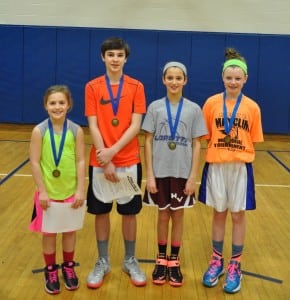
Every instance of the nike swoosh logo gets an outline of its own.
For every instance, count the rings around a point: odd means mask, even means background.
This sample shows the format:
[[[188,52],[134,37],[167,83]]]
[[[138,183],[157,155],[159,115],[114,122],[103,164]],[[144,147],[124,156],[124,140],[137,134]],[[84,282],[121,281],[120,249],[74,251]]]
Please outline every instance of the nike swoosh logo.
[[[111,103],[111,100],[106,100],[102,98],[101,97],[100,103],[101,105],[105,105]]]
[[[111,103],[111,101],[112,100],[108,99],[109,100],[101,98],[100,103],[101,105],[105,105]],[[123,98],[125,96],[122,96],[119,98]]]

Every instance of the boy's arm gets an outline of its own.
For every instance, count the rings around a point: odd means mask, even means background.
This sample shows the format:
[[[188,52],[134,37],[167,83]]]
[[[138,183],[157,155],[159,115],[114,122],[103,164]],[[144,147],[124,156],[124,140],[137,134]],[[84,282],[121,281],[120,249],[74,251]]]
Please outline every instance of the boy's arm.
[[[151,193],[155,193],[159,191],[157,189],[156,186],[156,182],[154,173],[153,168],[153,159],[152,155],[153,143],[153,133],[147,132],[146,131],[145,140],[145,155],[146,177],[146,185],[147,191]]]
[[[102,162],[104,165],[110,162],[115,155],[124,147],[139,133],[141,126],[142,118],[142,114],[136,113],[132,113],[131,122],[130,126],[127,129],[117,142],[109,148],[98,148],[97,153],[97,160]]]
[[[94,145],[97,150],[100,149],[104,148],[104,144],[102,136],[98,127],[97,121],[97,117],[95,116],[88,116],[88,123],[91,137]]]
[[[136,113],[132,113],[131,122],[130,126],[128,128],[117,142],[111,147],[112,149],[115,154],[117,153],[130,142],[133,138],[137,136],[140,130],[141,126],[142,118],[142,114]]]

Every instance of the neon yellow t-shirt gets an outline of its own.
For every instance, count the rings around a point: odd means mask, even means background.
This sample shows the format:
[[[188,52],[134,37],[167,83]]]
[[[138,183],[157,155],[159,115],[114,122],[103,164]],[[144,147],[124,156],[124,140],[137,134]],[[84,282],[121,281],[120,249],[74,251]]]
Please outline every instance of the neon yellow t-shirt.
[[[75,142],[75,136],[77,129],[78,125],[68,120],[68,125],[63,150],[59,164],[57,168],[60,172],[60,177],[54,177],[52,173],[56,168],[55,164],[51,145],[49,129],[48,130],[47,120],[38,125],[42,133],[43,132],[42,149],[40,164],[42,172],[43,180],[45,184],[50,199],[57,200],[63,200],[68,198],[74,194],[76,190],[77,184],[76,163]],[[55,134],[54,132],[54,137],[56,149],[57,155],[61,139],[61,134]]]

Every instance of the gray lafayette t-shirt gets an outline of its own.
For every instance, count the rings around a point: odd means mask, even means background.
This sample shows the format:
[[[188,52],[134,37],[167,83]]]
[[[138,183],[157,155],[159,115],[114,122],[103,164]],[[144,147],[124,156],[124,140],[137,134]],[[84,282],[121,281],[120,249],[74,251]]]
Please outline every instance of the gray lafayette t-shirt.
[[[207,134],[207,130],[201,109],[199,105],[185,98],[184,99],[176,134],[174,141],[177,144],[175,150],[169,150],[168,143],[171,138],[171,132],[167,114],[165,97],[160,99],[153,101],[149,106],[142,125],[142,129],[153,134],[153,169],[155,177],[160,178],[168,177],[185,178],[187,179],[191,171],[192,159],[192,139],[198,137],[202,136]],[[174,124],[178,107],[178,103],[176,104],[170,104],[172,119],[172,123]]]

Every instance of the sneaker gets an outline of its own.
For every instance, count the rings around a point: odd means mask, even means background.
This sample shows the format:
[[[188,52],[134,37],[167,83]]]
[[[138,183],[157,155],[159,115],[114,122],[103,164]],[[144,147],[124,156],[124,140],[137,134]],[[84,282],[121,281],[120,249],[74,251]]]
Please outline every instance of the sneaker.
[[[102,285],[104,276],[110,272],[110,263],[105,258],[101,257],[97,260],[97,261],[95,265],[94,270],[88,275],[87,280],[87,287],[95,289],[100,287]]]
[[[239,262],[235,260],[231,260],[228,265],[227,269],[227,273],[225,281],[223,288],[225,292],[230,293],[235,293],[239,291],[241,287],[241,283],[242,275],[241,271],[240,264]]]
[[[75,262],[73,261],[69,262],[64,262],[61,267],[64,280],[66,289],[69,290],[76,290],[79,286],[79,282],[74,270]]]
[[[175,257],[170,256],[168,262],[168,269],[169,285],[177,287],[182,286],[183,282],[183,276],[180,269],[180,262],[178,257],[174,256]]]
[[[128,274],[131,278],[131,282],[136,286],[142,286],[146,285],[146,276],[143,271],[139,268],[138,262],[136,258],[132,256],[128,260],[124,260],[123,267],[123,271]]]
[[[166,257],[162,256],[157,256],[156,263],[155,261],[155,266],[154,270],[152,274],[152,281],[154,284],[161,285],[165,283],[166,282],[167,272],[167,266],[168,262]]]
[[[209,266],[207,270],[204,274],[203,279],[202,281],[205,286],[210,287],[216,286],[219,280],[219,277],[223,275],[224,273],[224,269],[223,265],[224,261],[223,258],[220,258],[216,256],[212,256],[212,260],[210,262]]]
[[[56,265],[50,265],[46,266],[44,270],[45,278],[45,291],[50,294],[56,294],[60,293],[60,285],[58,275],[58,265],[54,264]]]

